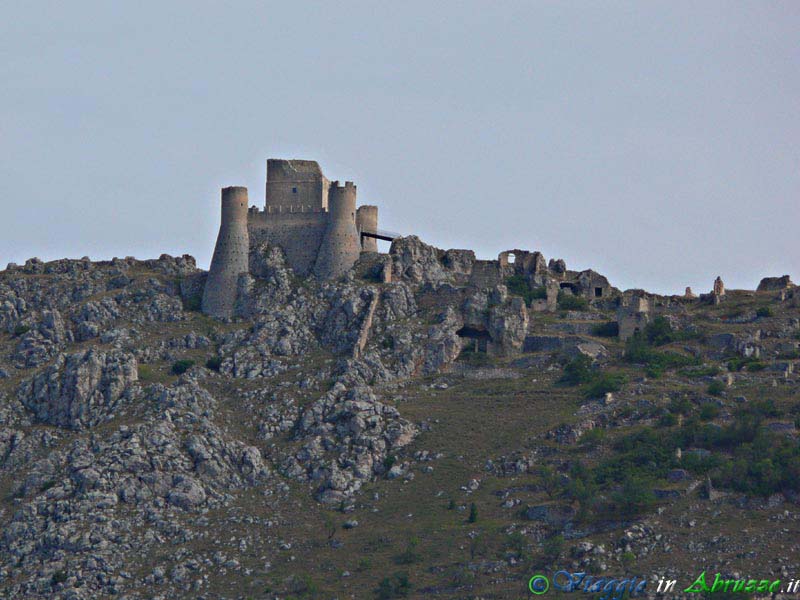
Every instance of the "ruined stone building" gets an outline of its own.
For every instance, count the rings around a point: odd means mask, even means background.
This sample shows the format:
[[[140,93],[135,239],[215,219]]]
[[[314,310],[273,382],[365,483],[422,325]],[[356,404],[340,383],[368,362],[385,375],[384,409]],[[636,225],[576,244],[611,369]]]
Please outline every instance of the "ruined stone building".
[[[652,302],[648,295],[641,290],[634,290],[631,294],[624,294],[617,311],[618,335],[621,340],[626,340],[638,333],[642,332],[652,318],[652,312],[651,308]]]
[[[249,206],[247,187],[229,187],[222,190],[221,224],[202,300],[202,311],[213,316],[226,317],[233,315],[239,277],[249,271],[249,257],[252,251],[265,243],[278,246],[283,250],[288,264],[299,277],[313,274],[322,279],[336,278],[350,269],[362,252],[377,251],[378,210],[376,206],[356,206],[356,187],[353,182],[328,181],[316,161],[269,159],[267,165],[265,204],[263,209]]]

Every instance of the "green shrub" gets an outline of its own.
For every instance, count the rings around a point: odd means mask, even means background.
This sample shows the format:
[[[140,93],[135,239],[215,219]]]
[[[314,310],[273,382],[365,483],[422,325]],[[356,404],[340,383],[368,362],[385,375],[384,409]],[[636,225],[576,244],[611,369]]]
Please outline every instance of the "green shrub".
[[[670,343],[676,339],[676,335],[671,326],[669,321],[663,316],[658,316],[645,326],[643,333],[649,344],[655,346],[660,346]]]
[[[315,598],[319,597],[319,586],[313,581],[309,575],[291,575],[288,580],[288,589],[293,594],[302,597],[306,597]],[[289,596],[291,598],[296,596]]]
[[[717,396],[722,394],[725,389],[725,384],[719,380],[715,380],[710,382],[707,388],[707,393],[711,395]]]
[[[771,317],[773,316],[773,312],[771,308],[767,306],[763,307],[760,307],[756,312],[756,316],[759,317],[763,318],[767,317]]]
[[[610,321],[604,323],[598,324],[592,327],[592,334],[599,337],[615,337],[619,335],[619,326],[617,322]]]
[[[13,335],[17,337],[19,337],[25,334],[31,330],[30,326],[20,324],[15,327],[13,331]]]
[[[477,507],[475,503],[471,503],[470,507],[470,511],[469,515],[468,520],[469,523],[473,523],[477,522],[478,517],[477,512]]]
[[[658,316],[645,326],[644,330],[640,334],[644,339],[647,345],[654,346],[660,346],[679,341],[698,338],[700,334],[696,332],[678,331],[673,329],[668,319],[663,316]]]
[[[393,576],[384,578],[379,584],[375,592],[377,600],[391,600],[397,598],[404,598],[409,596],[413,586],[410,583],[407,573],[395,573]]]
[[[717,468],[723,461],[715,454],[705,455],[698,453],[684,453],[680,461],[680,466],[689,471],[696,474],[704,475]]]
[[[742,416],[749,415],[758,418],[766,417],[769,418],[775,418],[783,416],[784,412],[783,410],[776,406],[774,399],[766,399],[749,403],[738,410],[736,414]]]
[[[625,352],[625,360],[631,363],[640,364],[650,369],[655,373],[660,374],[663,370],[697,365],[701,361],[697,358],[689,357],[673,352],[658,351],[654,349],[645,334],[638,333],[627,340]]]
[[[518,555],[523,555],[528,549],[528,540],[526,536],[518,531],[515,531],[508,534],[505,539],[503,544],[505,548],[514,552]]]
[[[558,381],[563,384],[572,385],[587,384],[584,390],[585,396],[589,398],[602,396],[607,392],[614,392],[619,390],[626,381],[626,377],[619,373],[608,373],[591,370],[592,362],[590,358],[581,354],[574,358],[565,366],[563,375]]]
[[[564,546],[564,537],[560,534],[556,534],[545,539],[542,545],[544,563],[550,563],[559,558]]]
[[[152,366],[144,364],[139,364],[137,367],[137,372],[139,381],[146,383],[154,381],[156,378],[156,373]]]
[[[748,414],[738,414],[734,423],[721,427],[708,424],[702,426],[684,427],[675,438],[683,441],[683,447],[694,445],[701,448],[712,449],[716,448],[723,449],[732,449],[742,445],[752,443],[761,432],[761,420],[759,416]]]
[[[586,447],[591,448],[595,448],[602,442],[605,437],[606,431],[600,427],[594,427],[580,437],[580,445]]]
[[[683,369],[679,373],[686,377],[696,379],[706,377],[712,377],[718,375],[720,371],[719,367],[714,365]]]
[[[590,382],[594,374],[591,369],[592,362],[590,358],[584,354],[580,354],[567,363],[564,368],[564,373],[559,381],[568,385],[576,385]]]
[[[175,375],[180,375],[184,373],[190,369],[196,363],[192,360],[184,359],[183,360],[179,360],[174,363],[171,368],[171,372]]]
[[[655,497],[652,491],[645,481],[630,476],[623,484],[621,489],[612,494],[612,502],[617,513],[627,517],[632,517],[640,514],[652,507],[655,502]]]
[[[673,398],[670,402],[668,409],[671,413],[676,414],[688,415],[692,412],[693,406],[690,400],[686,396],[682,396],[677,398]]]
[[[546,299],[547,295],[545,287],[531,287],[529,280],[525,277],[521,275],[516,275],[509,277],[506,281],[506,285],[509,292],[514,295],[521,296],[524,300],[527,306],[531,305],[533,300],[538,299]]]
[[[44,492],[54,487],[57,483],[57,481],[53,479],[44,482],[41,486],[39,492]]]
[[[756,360],[751,362],[746,365],[746,370],[750,372],[755,372],[760,371],[765,369],[767,365],[760,361]]]
[[[676,425],[678,420],[674,414],[667,412],[660,417],[658,422],[659,426],[664,427],[671,427]]]
[[[752,370],[759,370],[764,367],[758,367],[762,364],[755,356],[745,357],[736,356],[728,359],[727,366],[730,371],[740,371],[745,368],[750,369],[750,365],[758,365]]]
[[[541,465],[538,470],[539,478],[540,476],[541,484],[543,489],[552,500],[560,490],[561,482],[561,476],[553,469],[547,465]]]
[[[583,311],[588,309],[589,303],[585,298],[568,294],[563,291],[560,291],[557,298],[558,309],[562,310]]]
[[[412,538],[403,552],[395,557],[395,562],[400,565],[408,565],[419,562],[423,559],[416,549],[418,545],[418,540]]]
[[[54,572],[51,577],[51,585],[56,585],[61,583],[65,583],[67,581],[68,577],[66,570],[61,569]]]
[[[702,421],[708,421],[712,420],[717,417],[720,411],[718,406],[710,402],[703,404],[700,410],[699,416]]]
[[[371,569],[372,563],[369,558],[364,557],[359,560],[357,564],[357,570],[361,572],[367,571]]]
[[[219,372],[222,362],[222,358],[219,356],[213,356],[208,359],[206,363],[206,368],[215,371]]]
[[[622,386],[626,383],[627,379],[625,375],[620,373],[598,373],[587,386],[584,391],[584,395],[588,398],[602,397],[608,392],[616,392],[620,390]]]
[[[766,434],[760,429],[751,441],[735,447],[733,459],[723,464],[716,475],[712,478],[717,485],[728,487],[741,492],[763,496],[767,496],[785,490],[800,491],[800,444],[795,440],[789,440]]]
[[[642,479],[665,476],[668,470],[676,465],[674,452],[678,445],[678,437],[672,431],[660,431],[649,428],[623,436],[616,440],[612,447],[615,452],[596,466],[593,473],[596,484],[617,483],[622,483],[632,476]]]
[[[184,310],[197,312],[201,311],[202,305],[202,296],[198,293],[189,296],[183,299]]]

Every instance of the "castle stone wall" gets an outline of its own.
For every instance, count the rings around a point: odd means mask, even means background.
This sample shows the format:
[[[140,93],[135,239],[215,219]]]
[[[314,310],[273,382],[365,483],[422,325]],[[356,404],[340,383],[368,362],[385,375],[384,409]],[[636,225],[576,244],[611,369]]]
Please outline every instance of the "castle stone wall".
[[[283,249],[288,265],[300,276],[306,276],[312,271],[327,227],[329,214],[325,212],[288,213],[284,212],[280,213],[250,212],[248,225],[251,248],[255,248],[263,242],[279,246]]]
[[[491,288],[505,281],[504,280],[501,266],[499,261],[483,260],[475,260],[469,280],[470,285],[480,288]]]
[[[239,275],[249,270],[248,198],[247,187],[228,187],[221,190],[221,224],[202,300],[202,310],[206,314],[221,318],[233,316],[236,300]]]

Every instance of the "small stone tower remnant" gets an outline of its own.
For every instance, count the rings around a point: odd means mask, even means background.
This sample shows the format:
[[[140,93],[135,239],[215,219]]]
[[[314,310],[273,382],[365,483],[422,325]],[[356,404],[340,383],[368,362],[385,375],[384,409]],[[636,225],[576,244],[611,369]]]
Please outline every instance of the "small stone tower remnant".
[[[723,282],[720,276],[717,276],[714,282],[712,291],[712,295],[714,304],[719,304],[725,295],[725,287]]]
[[[376,233],[378,226],[378,207],[371,205],[362,205],[357,209],[356,218],[356,223],[359,233],[364,232]],[[362,237],[362,251],[367,252],[378,252],[377,239],[373,237]]]
[[[331,279],[339,277],[351,268],[360,255],[361,250],[360,237],[356,225],[356,187],[352,182],[348,181],[341,187],[338,181],[333,181],[330,186],[328,194],[328,205],[329,219],[323,236],[314,270],[315,275],[322,279]]]
[[[720,276],[717,277],[714,282],[713,287],[713,294],[719,296],[725,296],[725,287],[723,282]]]
[[[249,270],[248,196],[247,188],[234,186],[221,189],[221,224],[202,300],[202,311],[206,314],[220,318],[232,317],[235,304],[239,276]]]
[[[623,298],[623,303],[618,309],[617,316],[620,340],[626,340],[635,335],[643,331],[651,319],[650,301],[643,292],[636,290],[631,298]]]

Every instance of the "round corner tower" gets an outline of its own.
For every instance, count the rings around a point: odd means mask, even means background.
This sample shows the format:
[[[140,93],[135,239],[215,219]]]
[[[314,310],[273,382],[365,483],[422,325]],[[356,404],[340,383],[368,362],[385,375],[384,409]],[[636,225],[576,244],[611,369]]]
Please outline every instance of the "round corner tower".
[[[343,187],[336,181],[331,183],[328,192],[328,223],[319,250],[314,269],[315,275],[322,279],[332,279],[340,276],[350,269],[359,257],[361,250],[361,246],[356,225],[356,186],[351,182],[347,181]]]
[[[378,221],[378,207],[373,205],[363,205],[357,208],[356,217],[356,222],[359,235],[363,232],[377,233]],[[361,247],[363,252],[378,252],[377,239],[373,237],[361,236]]]
[[[248,215],[248,192],[246,187],[233,186],[221,189],[221,224],[202,299],[202,313],[221,318],[232,317],[235,308],[239,275],[249,272],[249,237],[247,225]]]

